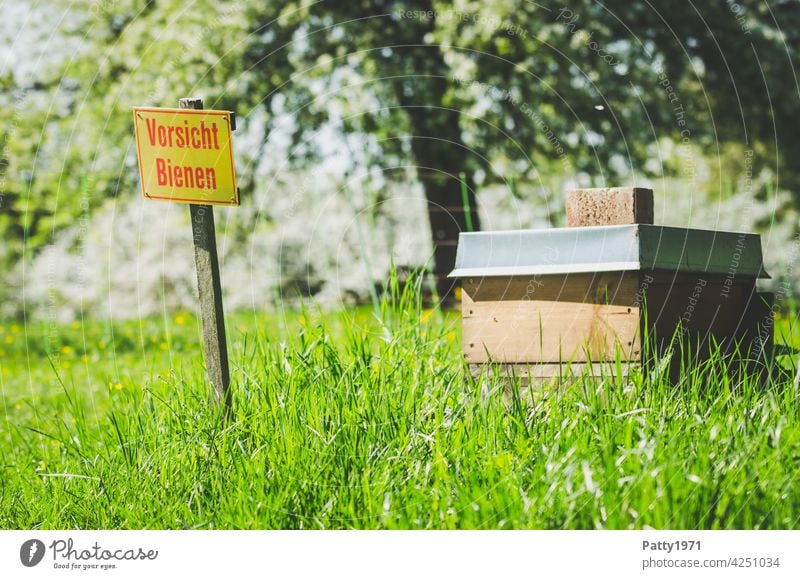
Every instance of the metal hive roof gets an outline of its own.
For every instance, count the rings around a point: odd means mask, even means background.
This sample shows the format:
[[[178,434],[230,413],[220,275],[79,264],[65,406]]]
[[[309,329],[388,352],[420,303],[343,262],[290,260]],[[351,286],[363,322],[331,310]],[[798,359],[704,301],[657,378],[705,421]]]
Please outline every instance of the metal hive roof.
[[[455,268],[448,277],[484,277],[637,270],[655,270],[692,273],[729,274],[746,277],[769,278],[763,267],[760,235],[755,234],[693,229],[642,224],[466,233],[460,233]]]

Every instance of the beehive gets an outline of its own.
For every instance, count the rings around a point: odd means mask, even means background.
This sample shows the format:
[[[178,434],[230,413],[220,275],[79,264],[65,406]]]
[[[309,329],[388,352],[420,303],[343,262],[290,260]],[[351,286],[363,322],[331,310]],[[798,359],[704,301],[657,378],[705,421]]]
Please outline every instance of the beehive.
[[[715,342],[730,351],[736,346],[755,355],[771,346],[772,318],[770,295],[758,293],[755,280],[766,277],[759,235],[632,223],[632,224],[460,234],[455,270],[450,275],[462,281],[463,354],[475,375],[490,366],[522,378],[523,382],[543,382],[588,370],[596,375],[602,371],[615,372],[617,359],[623,361],[623,371],[643,359],[642,336],[652,336],[663,345],[679,332],[700,357]]]

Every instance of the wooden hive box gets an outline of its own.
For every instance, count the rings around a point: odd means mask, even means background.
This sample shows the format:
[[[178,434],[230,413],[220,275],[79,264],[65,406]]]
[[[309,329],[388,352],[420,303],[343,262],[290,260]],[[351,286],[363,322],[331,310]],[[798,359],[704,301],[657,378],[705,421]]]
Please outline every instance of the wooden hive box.
[[[756,356],[772,344],[772,314],[770,296],[756,291],[756,279],[768,277],[763,268],[760,236],[752,234],[712,231],[643,224],[618,225],[493,232],[461,233],[453,277],[462,280],[463,349],[465,358],[475,376],[488,368],[520,377],[525,385],[584,372],[615,372],[618,358],[624,371],[643,360],[643,336],[653,336],[657,344],[667,344],[679,331],[697,355],[702,356],[715,341],[730,352],[736,345]]]

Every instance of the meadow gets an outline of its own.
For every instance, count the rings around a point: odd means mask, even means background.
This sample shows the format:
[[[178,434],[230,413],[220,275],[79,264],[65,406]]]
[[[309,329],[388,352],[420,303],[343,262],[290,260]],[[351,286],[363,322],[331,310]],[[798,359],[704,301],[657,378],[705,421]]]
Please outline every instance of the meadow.
[[[10,321],[0,327],[0,527],[54,529],[208,529],[212,528],[395,529],[647,529],[797,528],[800,512],[796,475],[800,466],[800,395],[788,373],[762,384],[755,376],[737,375],[720,360],[686,369],[674,384],[655,365],[651,372],[633,372],[628,380],[585,378],[567,388],[504,396],[499,378],[470,379],[461,358],[459,313],[425,309],[413,292],[395,293],[375,307],[324,313],[313,307],[228,316],[234,408],[228,421],[210,404],[210,387],[204,379],[198,319],[186,312],[127,322],[80,321],[61,326]],[[785,319],[779,326],[779,340],[797,343],[795,331]]]

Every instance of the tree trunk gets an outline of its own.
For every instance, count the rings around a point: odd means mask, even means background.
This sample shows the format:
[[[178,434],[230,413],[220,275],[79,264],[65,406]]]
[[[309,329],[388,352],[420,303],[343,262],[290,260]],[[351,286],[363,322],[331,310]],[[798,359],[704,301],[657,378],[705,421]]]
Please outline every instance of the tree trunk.
[[[437,293],[443,307],[450,307],[455,304],[454,293],[456,280],[446,278],[454,267],[459,233],[463,231],[479,231],[479,220],[473,186],[471,178],[465,177],[463,186],[458,173],[454,174],[449,172],[454,170],[441,167],[441,172],[422,168],[437,165],[425,164],[417,157],[418,167],[417,171],[424,188],[426,195],[430,228],[433,247],[433,273],[435,280]],[[464,203],[462,186],[467,188],[467,204]]]
[[[418,29],[419,45],[404,49],[412,67],[408,76],[396,86],[398,100],[408,113],[412,134],[411,146],[418,174],[426,195],[433,251],[433,271],[438,295],[443,307],[455,306],[455,281],[446,278],[454,267],[459,233],[467,230],[478,231],[480,227],[472,176],[470,169],[476,163],[461,140],[460,111],[448,108],[446,96],[449,70],[437,45],[425,45],[425,36],[436,28],[431,18]]]

